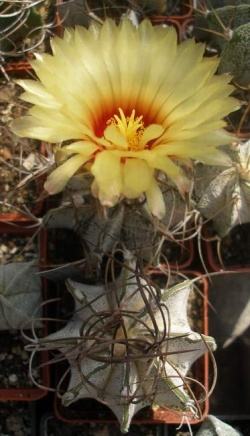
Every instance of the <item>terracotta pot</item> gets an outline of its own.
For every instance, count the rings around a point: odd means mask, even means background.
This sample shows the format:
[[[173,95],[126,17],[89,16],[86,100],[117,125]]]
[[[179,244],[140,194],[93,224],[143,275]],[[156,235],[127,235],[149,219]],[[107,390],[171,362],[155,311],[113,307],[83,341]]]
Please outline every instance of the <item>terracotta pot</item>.
[[[47,394],[47,391],[39,388],[33,384],[33,387],[26,387],[22,388],[20,387],[6,388],[0,387],[0,401],[32,401],[37,400],[43,397]],[[12,225],[11,223],[0,224],[0,241],[1,245],[6,234],[11,238],[17,238],[19,242],[24,238],[29,238],[35,235],[36,230],[32,228]],[[39,260],[41,264],[45,263],[46,257],[45,234],[42,230],[37,237]],[[49,369],[47,365],[40,367],[40,374],[41,384],[44,386],[49,386]],[[48,352],[42,352],[38,365],[42,365],[48,361]],[[46,294],[47,290],[45,281],[43,281],[43,298],[46,299]],[[28,362],[26,362],[22,369],[23,373],[27,374],[29,369],[28,366]],[[42,329],[43,335],[47,335],[47,327],[45,323]],[[10,341],[9,346],[10,350],[16,345]],[[22,350],[23,343],[17,346]],[[21,261],[28,261],[31,259],[21,259]],[[4,335],[4,331],[0,333]],[[20,366],[22,362],[17,364]],[[43,316],[46,316],[45,312]]]
[[[208,271],[236,271],[234,270],[242,271],[250,269],[250,243],[249,236],[250,224],[246,223],[233,228],[230,233],[220,240],[216,238],[211,230],[205,227],[203,231],[202,246],[202,253],[205,265]]]
[[[250,138],[250,130],[248,129],[242,129],[240,133],[237,134],[237,137],[241,139],[246,140],[246,139],[249,140]]]
[[[235,137],[242,139],[242,140],[246,140],[250,139],[250,128],[246,126],[242,127],[238,132],[237,129],[232,127],[231,125],[230,125],[226,127],[226,130],[235,135],[237,136]]]
[[[1,71],[0,76],[1,77],[5,76],[4,75],[4,71],[9,75],[12,76],[18,76],[18,78],[20,78],[24,76],[28,72],[32,73],[32,68],[30,64],[27,62],[19,61],[21,62],[13,62],[5,66],[3,71]]]
[[[77,423],[75,424],[63,422],[62,420],[58,420],[54,414],[49,412],[42,416],[40,423],[39,429],[40,431],[39,436],[47,436],[52,434],[56,435],[65,436],[76,436],[88,434],[94,435],[101,434],[108,436],[116,436],[120,435],[119,424],[95,424],[92,422],[88,424],[84,423],[84,424]],[[147,435],[154,436],[158,436],[162,434],[162,430],[159,425],[131,425],[128,435],[139,436],[143,436]]]
[[[11,80],[17,78],[32,78],[32,74],[34,74],[31,67],[28,63],[24,62],[18,62],[7,65],[0,73],[0,81],[3,79]],[[18,223],[23,222],[34,222],[34,218],[27,213],[26,214],[24,209],[23,212],[21,208],[18,204],[13,207],[14,211],[16,206],[16,211],[12,212],[8,212],[0,214],[0,221],[5,222],[14,222]],[[31,211],[32,215],[37,216],[41,211],[43,203],[39,198],[43,188],[44,177],[38,177],[35,181],[35,185],[32,191],[36,191],[36,198],[32,206]],[[41,154],[45,155],[45,144],[35,141],[38,145]],[[1,155],[0,157],[0,171],[4,162],[1,163]],[[9,124],[6,123],[6,130],[10,129]],[[18,179],[15,183],[19,183]],[[3,148],[4,150],[4,144],[2,144]],[[31,200],[28,201],[31,203]],[[6,158],[9,159],[9,157]]]
[[[183,270],[189,268],[192,263],[193,263],[194,257],[194,244],[193,239],[188,239],[183,242],[177,243],[179,242],[173,243],[166,241],[167,245],[168,244],[170,251],[174,252],[176,249],[176,254],[171,253],[171,257],[169,261],[169,265],[167,264],[162,263],[162,265],[166,267],[167,270],[170,267],[174,269],[179,269]]]
[[[177,21],[181,23],[193,14],[194,6],[194,0],[186,0],[188,1],[183,1],[179,2],[180,4],[180,10],[179,14],[173,11],[173,15],[170,10],[169,12],[164,15],[154,15],[149,18],[152,22],[160,24],[165,22],[169,18],[172,20]]]
[[[180,24],[180,32],[181,40],[184,40],[190,37],[190,33],[192,36],[192,30],[194,22],[194,17],[191,15],[183,20]]]
[[[91,399],[79,400],[67,407],[63,406],[60,399],[55,394],[54,401],[54,409],[56,417],[64,422],[73,423],[98,423],[117,424],[117,420],[111,411],[107,407],[96,401]],[[180,424],[181,420],[181,415],[173,411],[160,409],[154,411],[150,408],[145,408],[138,412],[132,422],[132,424]],[[200,308],[202,313],[202,333],[208,335],[208,318],[207,314],[208,292],[208,287],[207,280],[198,273],[190,271],[181,271],[181,273],[189,277],[200,277],[199,287],[202,292],[202,298],[200,297],[201,304]],[[209,389],[209,361],[208,352],[193,365],[193,370],[194,378],[199,380],[205,388],[208,393]],[[200,404],[201,408],[201,416],[197,419],[190,420],[191,425],[202,421],[208,413],[209,405],[208,397],[204,403]],[[166,282],[166,276],[159,270],[150,270],[148,274],[153,274],[161,278],[161,275]],[[203,397],[204,391],[198,392],[199,388],[197,384],[193,387],[195,395]],[[60,368],[57,372],[60,379]],[[66,368],[61,368],[62,372]]]

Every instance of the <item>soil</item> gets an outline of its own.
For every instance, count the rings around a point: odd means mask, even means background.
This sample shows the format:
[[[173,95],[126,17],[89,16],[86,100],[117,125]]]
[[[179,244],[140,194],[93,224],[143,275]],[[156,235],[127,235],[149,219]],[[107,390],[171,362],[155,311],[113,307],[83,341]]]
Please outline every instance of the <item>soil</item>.
[[[57,419],[54,414],[48,412],[42,416],[40,424],[40,436],[116,436],[121,435],[118,424],[99,424],[95,423],[75,424],[66,423]],[[137,425],[132,423],[130,430],[127,434],[129,436],[191,436],[188,427],[184,424],[179,431],[178,429],[178,425],[164,425],[160,424],[156,425],[143,424]],[[246,420],[239,420],[236,419],[232,420],[222,420],[230,425],[235,429],[241,432],[243,436],[250,436],[250,423]],[[192,429],[194,436],[195,436],[200,427],[201,423],[200,424],[192,425]]]
[[[11,130],[10,123],[16,118],[26,114],[28,108],[28,104],[20,101],[18,99],[22,91],[20,87],[14,83],[12,79],[8,81],[0,77],[0,128],[1,132],[0,145],[0,169],[1,173],[0,184],[0,214],[6,214],[11,213],[20,209],[25,211],[25,208],[34,210],[34,206],[37,198],[37,191],[36,182],[33,181],[19,188],[18,186],[32,171],[35,167],[36,161],[36,155],[39,148],[39,142],[34,140],[17,137]]]
[[[32,238],[29,236],[16,236],[4,233],[5,234],[0,234],[0,264],[5,263],[10,261],[15,262],[28,262],[33,261],[37,259],[39,255],[38,250],[37,240]]]
[[[35,387],[28,374],[29,372],[28,368],[30,355],[23,349],[28,342],[24,338],[22,334],[19,330],[0,331],[0,389],[13,388],[13,389],[26,388],[30,388]],[[39,257],[39,250],[37,238],[33,238],[29,235],[25,236],[21,234],[1,234],[0,232],[0,264],[3,264],[7,262],[27,262],[38,261]],[[41,382],[41,371],[34,369],[34,375],[36,380]],[[25,333],[32,337],[32,334],[25,330]],[[36,366],[35,361],[38,364],[37,356],[34,363],[34,367]],[[23,231],[20,228],[20,233]]]
[[[222,239],[221,244],[221,255],[224,265],[228,266],[235,265],[239,265],[240,267],[250,265],[250,223],[244,223],[246,224],[239,225],[232,229],[228,235]]]
[[[46,434],[45,431],[40,436],[94,436],[120,436],[120,432],[119,425],[112,424],[108,425],[102,424],[68,424],[64,422],[59,421],[52,415],[49,416],[45,417],[44,421],[44,425],[46,425]],[[127,434],[129,436],[158,436],[158,427],[154,425],[131,425],[130,430]]]
[[[233,228],[226,236],[222,238],[220,242],[212,242],[212,250],[214,261],[220,268],[227,267],[235,266],[242,267],[246,267],[250,265],[250,223],[244,223]],[[221,266],[220,258],[221,258],[222,264]]]
[[[25,402],[0,402],[0,432],[1,436],[36,436],[32,434],[31,416],[31,412],[29,403]]]
[[[5,389],[10,388],[14,389],[25,388],[32,388],[35,386],[29,376],[29,362],[30,354],[23,349],[28,342],[23,337],[21,332],[17,330],[12,331],[1,331],[0,338],[0,389]],[[41,383],[41,374],[40,370],[35,369],[35,362],[33,374],[36,380]],[[27,330],[25,334],[32,335]]]

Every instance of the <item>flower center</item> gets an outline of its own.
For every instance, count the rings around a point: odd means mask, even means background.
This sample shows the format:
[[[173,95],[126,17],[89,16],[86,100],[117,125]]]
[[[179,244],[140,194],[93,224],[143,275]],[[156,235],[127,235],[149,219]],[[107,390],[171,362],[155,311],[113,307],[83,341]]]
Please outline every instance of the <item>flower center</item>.
[[[117,128],[118,132],[124,136],[127,140],[128,146],[128,150],[135,151],[138,149],[140,140],[145,130],[144,123],[142,120],[144,116],[135,117],[135,111],[134,109],[129,117],[125,117],[124,111],[120,108],[119,109],[120,116],[115,115],[107,121],[106,125],[113,125]]]

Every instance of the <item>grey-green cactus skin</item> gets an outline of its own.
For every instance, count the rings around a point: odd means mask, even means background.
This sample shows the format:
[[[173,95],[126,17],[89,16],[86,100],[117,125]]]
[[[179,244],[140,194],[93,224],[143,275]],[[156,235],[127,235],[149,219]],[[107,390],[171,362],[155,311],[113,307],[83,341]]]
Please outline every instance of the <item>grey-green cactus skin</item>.
[[[195,188],[195,192],[198,200],[196,207],[206,219],[212,220],[212,227],[219,237],[223,237],[230,232],[233,227],[240,224],[250,222],[250,165],[249,161],[250,151],[250,141],[240,144],[234,149],[228,151],[232,159],[232,166],[226,169],[213,166],[209,167],[202,164],[197,164],[195,170],[197,181]]]
[[[67,286],[75,301],[74,315],[64,328],[44,338],[41,343],[45,348],[59,350],[61,356],[68,360],[70,367],[70,379],[67,389],[61,398],[65,407],[83,398],[93,398],[104,403],[114,412],[121,424],[121,433],[127,433],[134,414],[146,406],[154,404],[191,416],[195,409],[195,402],[189,391],[185,389],[186,383],[185,378],[192,364],[208,350],[213,351],[216,347],[213,338],[192,331],[187,315],[187,302],[193,286],[192,281],[183,279],[179,284],[161,289],[157,289],[141,276],[137,269],[135,260],[128,251],[125,256],[121,274],[118,278],[104,285],[86,285],[68,279]]]
[[[234,77],[234,82],[239,85],[243,87],[248,87],[250,83],[250,23],[241,26],[234,30],[232,33],[231,39],[224,45],[221,55],[221,59],[218,71],[219,74],[226,73],[231,73]]]
[[[41,307],[42,302],[41,283],[41,278],[37,275],[38,269],[35,265],[30,262],[22,262],[18,263],[0,264],[0,330],[17,329],[29,329],[34,322],[32,317],[41,318],[42,314]],[[34,323],[37,325],[40,323]]]
[[[215,32],[221,34],[221,36],[212,32],[212,44],[221,50],[228,39],[230,32],[242,25],[250,23],[250,5],[239,5],[237,6],[228,6],[212,10],[207,13],[206,17],[208,25],[210,31]]]

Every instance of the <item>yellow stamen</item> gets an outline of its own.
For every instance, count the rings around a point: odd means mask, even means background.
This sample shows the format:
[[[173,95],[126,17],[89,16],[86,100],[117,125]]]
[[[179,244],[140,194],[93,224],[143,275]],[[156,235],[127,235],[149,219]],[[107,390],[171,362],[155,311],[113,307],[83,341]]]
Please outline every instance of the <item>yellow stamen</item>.
[[[116,115],[106,122],[109,125],[115,125],[121,134],[126,137],[128,145],[128,150],[135,151],[138,149],[139,143],[145,129],[144,127],[143,116],[135,117],[135,110],[132,110],[130,117],[125,117],[123,110],[119,108],[120,117]]]

